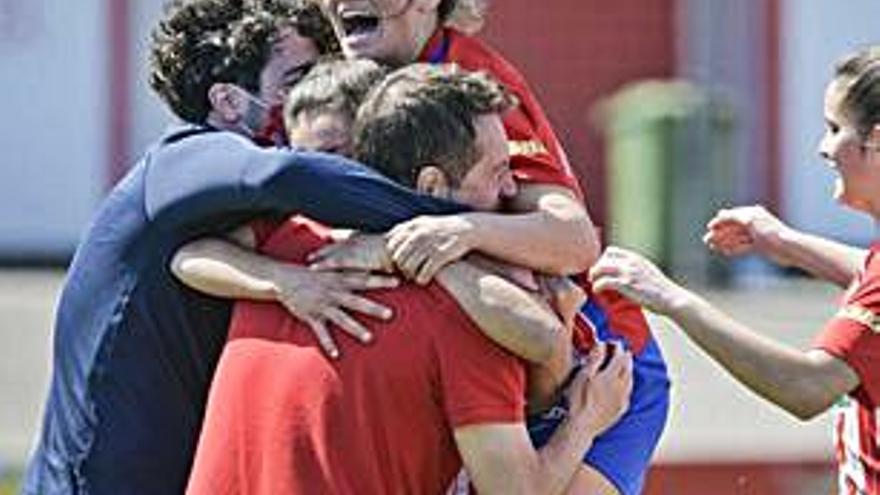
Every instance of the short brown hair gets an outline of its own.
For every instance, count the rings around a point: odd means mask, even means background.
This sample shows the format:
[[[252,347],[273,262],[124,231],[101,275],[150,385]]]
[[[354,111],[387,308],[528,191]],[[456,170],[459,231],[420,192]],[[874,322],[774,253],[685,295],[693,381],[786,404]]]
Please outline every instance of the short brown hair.
[[[880,46],[869,46],[840,60],[835,67],[834,74],[836,80],[842,80],[846,85],[846,93],[842,102],[842,110],[852,121],[857,130],[862,137],[867,137],[873,127],[880,122]]]
[[[293,27],[301,35],[314,41],[321,52],[333,51],[337,46],[331,28],[317,7],[299,0],[173,0],[165,6],[165,15],[153,31],[150,58],[150,85],[180,119],[193,123],[203,123],[211,110],[207,92],[214,83],[234,83],[250,91],[258,90],[260,74],[270,57],[272,46],[282,28]]]
[[[334,57],[319,61],[291,90],[286,99],[284,110],[285,125],[288,129],[293,126],[298,116],[303,112],[322,111],[330,111],[339,112],[354,120],[358,108],[371,88],[380,81],[386,72],[378,63],[367,59],[347,60]]]
[[[413,186],[419,167],[428,164],[440,166],[454,182],[460,180],[478,158],[475,142],[474,120],[481,115],[503,113],[516,103],[513,96],[489,76],[480,72],[468,72],[453,65],[439,65],[415,64],[394,71],[372,90],[359,110],[354,126],[354,141],[355,157],[396,181],[408,186]]]

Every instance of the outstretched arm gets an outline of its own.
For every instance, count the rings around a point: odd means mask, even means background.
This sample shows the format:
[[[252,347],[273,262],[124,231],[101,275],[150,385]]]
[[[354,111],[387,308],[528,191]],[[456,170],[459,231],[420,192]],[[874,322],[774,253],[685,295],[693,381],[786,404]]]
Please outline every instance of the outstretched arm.
[[[720,210],[708,224],[704,240],[711,249],[727,256],[737,256],[754,252],[767,257],[782,266],[799,268],[818,278],[831,282],[842,287],[848,286],[865,259],[866,251],[828,239],[812,235],[796,230],[785,224],[766,210],[762,205]]]
[[[801,419],[809,419],[826,410],[842,395],[851,391],[860,384],[858,375],[847,363],[821,350],[801,351],[785,346],[757,333],[732,319],[697,295],[671,281],[646,259],[630,251],[609,247],[590,272],[590,277],[597,291],[614,289],[657,313],[671,318],[692,341],[723,367],[738,381],[762,397]]]

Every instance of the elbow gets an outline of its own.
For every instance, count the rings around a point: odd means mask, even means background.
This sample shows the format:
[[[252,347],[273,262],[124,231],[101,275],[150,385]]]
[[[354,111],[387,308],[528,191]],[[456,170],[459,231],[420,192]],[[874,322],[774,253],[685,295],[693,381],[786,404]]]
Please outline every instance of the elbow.
[[[186,263],[189,256],[183,250],[179,250],[179,251],[175,253],[169,264],[169,268],[171,272],[174,276],[180,280],[182,280],[185,278],[186,268]]]
[[[557,275],[566,276],[584,272],[591,268],[601,254],[601,247],[594,227],[588,218],[584,217],[573,221],[571,225],[566,228],[572,237],[566,245],[568,249],[556,257],[557,263],[551,268],[550,272]]]
[[[797,419],[802,422],[810,421],[828,409],[824,407],[818,407],[811,405],[799,405],[792,407],[786,408],[787,412],[788,412]]]
[[[807,383],[800,387],[795,384],[790,388],[794,394],[784,403],[779,402],[779,405],[798,420],[804,422],[812,420],[829,409],[833,403],[837,400],[838,394],[834,393],[830,393],[815,384]]]

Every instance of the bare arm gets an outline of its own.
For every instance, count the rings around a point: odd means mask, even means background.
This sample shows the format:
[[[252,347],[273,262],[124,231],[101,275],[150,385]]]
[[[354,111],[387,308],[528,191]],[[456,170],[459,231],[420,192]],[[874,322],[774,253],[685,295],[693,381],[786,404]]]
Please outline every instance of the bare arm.
[[[535,365],[535,374],[541,376],[540,387],[530,387],[530,405],[539,405],[556,391],[556,387],[564,380],[570,369],[570,324],[584,297],[579,288],[565,285],[557,281],[556,285],[564,285],[551,291],[554,297],[551,308],[543,292],[538,291],[539,285],[530,271],[491,261],[484,257],[471,255],[464,261],[453,262],[440,271],[436,279],[451,295],[485,335],[506,349]],[[388,271],[393,269],[383,236],[358,234],[345,241],[331,245],[312,254],[313,269],[328,270]],[[510,278],[525,278],[530,278],[535,291],[526,291]],[[520,273],[520,277],[510,277],[513,272]],[[561,321],[554,309],[564,316]]]
[[[691,340],[724,368],[738,381],[762,397],[801,419],[809,419],[826,410],[842,395],[851,391],[860,384],[857,374],[844,362],[820,350],[804,352],[783,345],[753,331],[729,317],[698,296],[671,281],[649,262],[635,253],[610,247],[589,273],[597,290],[614,289],[649,308],[674,320]]]
[[[828,239],[812,235],[796,230],[785,224],[760,205],[722,210],[709,222],[704,240],[710,248],[727,256],[737,256],[755,251],[781,265],[799,268],[818,278],[831,282],[844,288],[851,282],[866,256],[866,251]]]
[[[600,252],[598,236],[585,208],[569,190],[561,186],[543,185],[524,185],[511,203],[512,213],[467,213],[443,217],[419,217],[395,226],[388,234],[389,251],[394,262],[407,277],[415,279],[419,283],[428,283],[439,269],[473,251],[489,255],[515,265],[519,265],[549,274],[568,275],[585,271],[597,258]]]
[[[615,422],[626,409],[632,384],[631,356],[619,348],[606,369],[600,372],[595,369],[580,374],[572,385],[570,398],[572,403],[570,414],[553,436],[548,444],[537,452],[532,446],[523,424],[495,424],[466,426],[455,429],[454,435],[457,445],[470,476],[479,493],[486,494],[561,494],[566,490],[582,462],[583,453],[592,445],[593,439]]]
[[[371,332],[346,312],[351,311],[378,318],[385,319],[392,317],[390,309],[357,295],[354,291],[397,286],[397,280],[390,277],[366,273],[313,272],[306,267],[284,262],[258,254],[246,246],[253,246],[253,236],[247,228],[232,235],[240,244],[227,239],[207,238],[196,240],[179,249],[171,261],[171,270],[183,283],[194,289],[216,297],[279,302],[293,315],[308,324],[329,356],[338,358],[339,352],[327,328],[327,322],[332,323],[363,342],[369,342],[372,338]]]

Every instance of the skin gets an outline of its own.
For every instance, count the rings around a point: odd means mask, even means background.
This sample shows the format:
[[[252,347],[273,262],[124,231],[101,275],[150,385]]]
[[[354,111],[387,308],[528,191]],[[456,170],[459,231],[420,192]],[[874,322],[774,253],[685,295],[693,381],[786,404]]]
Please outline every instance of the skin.
[[[859,377],[847,363],[821,350],[800,351],[777,343],[737,322],[712,306],[699,296],[670,280],[652,264],[638,254],[616,248],[609,248],[590,272],[596,290],[616,289],[643,305],[674,320],[684,332],[737,380],[764,398],[804,421],[826,410],[841,396],[854,390],[859,384]],[[880,126],[875,125],[866,136],[860,134],[842,106],[847,80],[830,82],[826,91],[824,108],[826,129],[819,146],[820,154],[838,175],[834,192],[835,199],[844,206],[866,213],[876,220],[880,218],[880,155],[875,147],[880,141]],[[818,265],[830,266],[831,280],[841,281],[854,273],[853,262],[860,256],[855,250],[837,247],[823,255],[816,240],[789,235],[777,220],[762,210],[753,210],[739,216],[724,213],[707,237],[721,251],[737,252],[743,246],[758,246],[762,250],[775,253],[775,258],[785,260],[811,259]],[[736,235],[723,232],[731,222]]]
[[[288,127],[288,135],[290,142],[303,149],[343,155],[347,156],[351,155],[352,147],[350,128],[352,124],[351,117],[340,111],[318,109],[299,113],[296,117],[292,125]]]
[[[455,429],[454,436],[459,452],[480,493],[579,493],[569,486],[585,477],[580,457],[598,435],[619,419],[627,407],[632,386],[632,355],[621,348],[616,349],[608,367],[600,372],[598,368],[604,348],[601,344],[592,351],[587,369],[579,375],[571,387],[571,414],[545,448],[537,451],[532,447],[524,424],[481,424]],[[500,115],[480,116],[475,123],[476,139],[479,159],[455,188],[437,167],[430,165],[421,168],[417,181],[422,191],[471,202],[476,206],[491,208],[497,207],[503,195],[511,189],[506,140]],[[465,263],[453,263],[440,273],[440,281],[457,299],[464,309],[482,304],[475,320],[496,328],[522,327],[523,322],[551,313],[530,307],[531,301],[510,293],[511,285],[500,277],[488,275]],[[205,263],[216,263],[227,255],[207,256],[202,245],[202,252],[188,252],[189,259],[180,261],[181,253],[175,259],[173,270],[184,280],[206,270]],[[547,323],[538,323],[537,327],[545,329],[535,334],[547,335]],[[261,277],[272,275],[256,273],[255,283],[262,283]],[[273,297],[277,296],[269,282],[267,291]],[[474,286],[483,297],[475,301]],[[225,268],[221,262],[221,270],[236,270],[235,266]],[[290,309],[298,318],[296,303]],[[554,317],[548,325],[559,326]],[[611,493],[594,490],[588,493]]]
[[[220,129],[238,133],[251,138],[269,116],[270,109],[282,104],[287,92],[307,71],[319,56],[318,48],[311,39],[302,36],[292,28],[285,28],[279,31],[279,39],[274,43],[268,60],[260,74],[258,94],[252,94],[239,86],[229,83],[218,83],[209,88],[208,96],[213,108],[206,119],[208,124]]]
[[[403,269],[404,274],[423,284],[429,282],[440,268],[473,251],[488,254],[513,264],[556,275],[569,275],[585,271],[597,259],[599,252],[598,236],[585,208],[571,191],[561,186],[542,184],[520,184],[517,193],[507,202],[508,212],[516,214],[472,213],[456,215],[454,219],[435,217],[419,217],[399,226],[390,233],[388,239],[393,261]],[[439,25],[436,9],[440,0],[322,0],[321,4],[333,25],[346,56],[352,58],[370,58],[393,65],[401,65],[415,61]],[[379,18],[376,28],[368,33],[346,33],[344,18],[355,13]],[[448,246],[443,251],[435,246]]]

